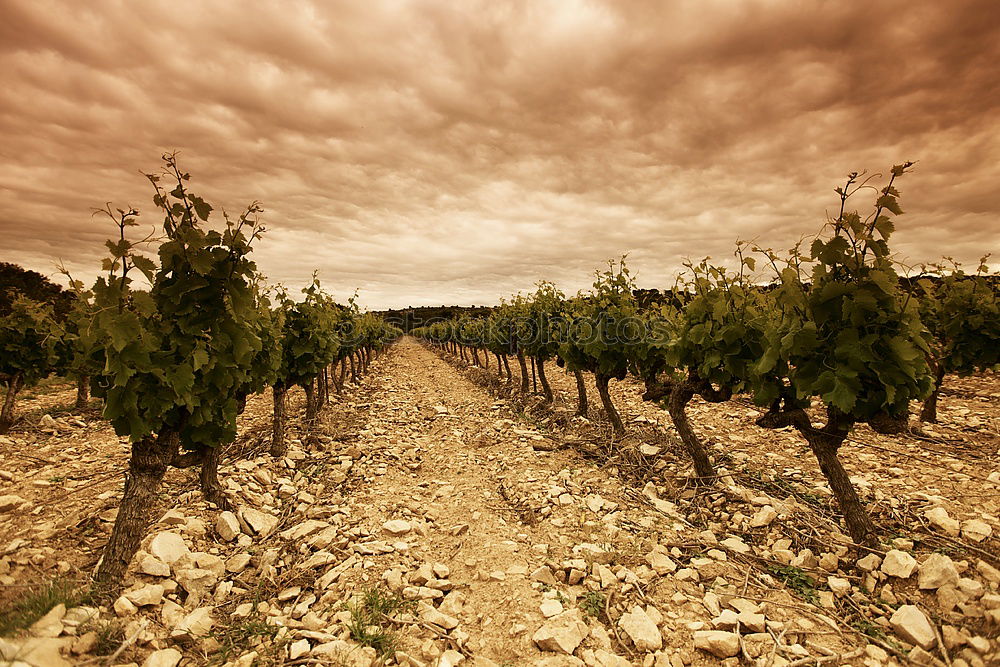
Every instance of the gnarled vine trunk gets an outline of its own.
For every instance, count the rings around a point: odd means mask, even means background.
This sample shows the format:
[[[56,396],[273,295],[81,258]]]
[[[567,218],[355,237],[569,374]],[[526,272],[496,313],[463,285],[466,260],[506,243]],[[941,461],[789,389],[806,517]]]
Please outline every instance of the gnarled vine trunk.
[[[921,422],[937,423],[937,407],[940,390],[945,376],[943,365],[939,364],[936,360],[932,360],[932,364],[935,375],[935,382],[933,391],[923,404],[920,416]]]
[[[501,357],[503,364],[505,372],[507,382],[512,382],[512,374],[508,359],[506,355],[502,355]]]
[[[668,398],[668,412],[684,446],[691,457],[694,464],[696,477],[706,481],[712,480],[716,474],[707,452],[701,441],[694,432],[686,415],[686,408],[695,393],[689,383],[679,382],[673,385]]]
[[[520,367],[521,379],[521,390],[522,394],[527,394],[529,389],[528,373],[526,361],[524,354],[522,352],[518,351],[516,356]]]
[[[75,403],[75,410],[83,410],[87,408],[90,397],[90,376],[82,375],[77,378],[77,393]]]
[[[222,453],[222,445],[212,447],[206,447],[203,452],[199,480],[204,499],[209,502],[214,504],[221,510],[231,510],[231,505],[224,492],[223,487],[218,477],[218,466]]]
[[[273,390],[273,407],[272,441],[270,449],[270,454],[276,458],[283,457],[287,450],[287,445],[285,439],[285,416],[286,402],[285,400],[287,389],[284,384],[279,383],[274,385]]]
[[[574,370],[573,373],[575,377],[578,394],[578,408],[575,415],[586,417],[588,413],[588,403],[586,390],[586,386],[582,371],[578,370]]]
[[[809,429],[803,433],[818,461],[820,468],[827,480],[838,502],[850,535],[857,544],[872,545],[875,541],[875,526],[861,501],[847,472],[836,454],[849,432],[849,426],[839,426],[835,424],[831,429],[829,422],[823,430]]]
[[[8,381],[8,386],[2,409],[0,409],[0,434],[6,434],[14,424],[15,416],[15,399],[23,384],[23,376],[19,373],[15,373]]]
[[[351,353],[349,356],[350,362],[350,371],[352,380],[352,383],[357,384],[359,383],[358,371],[355,359],[355,353]]]
[[[148,436],[132,444],[130,460],[118,513],[95,577],[96,581],[112,591],[117,591],[123,584],[123,577],[142,540],[152,520],[152,513],[163,477],[178,447],[179,441],[177,430],[165,429],[155,436]]]
[[[609,385],[610,377],[599,372],[595,372],[595,383],[605,411],[616,435],[621,436],[625,435],[625,428],[620,416],[610,397]]]
[[[821,428],[814,428],[804,410],[794,409],[778,412],[770,411],[757,420],[759,425],[769,428],[780,428],[784,426],[793,426],[800,432],[811,448],[842,512],[848,532],[856,545],[877,546],[876,528],[860,499],[848,474],[837,456],[838,450],[848,436],[853,423],[849,418],[833,408],[827,407],[827,423]]]
[[[536,366],[538,370],[538,378],[542,386],[544,399],[545,403],[552,403],[554,399],[554,395],[545,375],[544,364],[544,359],[540,356],[536,356]]]
[[[316,419],[318,412],[318,408],[316,400],[313,380],[310,380],[302,385],[306,395],[306,411],[305,418],[306,422],[310,424]]]
[[[338,393],[342,393],[344,389],[345,382],[347,369],[347,362],[345,357],[340,360],[340,365],[339,378],[337,382],[337,389]]]

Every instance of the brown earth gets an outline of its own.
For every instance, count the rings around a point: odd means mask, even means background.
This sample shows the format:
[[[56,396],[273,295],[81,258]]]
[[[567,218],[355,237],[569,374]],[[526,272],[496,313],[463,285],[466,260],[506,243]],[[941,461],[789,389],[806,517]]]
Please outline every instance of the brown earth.
[[[133,572],[128,589],[165,584],[167,601],[132,611],[105,606],[101,619],[119,618],[132,642],[116,659],[116,664],[138,663],[177,648],[186,664],[226,663],[303,664],[374,664],[350,637],[344,604],[373,585],[425,603],[391,615],[399,652],[386,664],[617,665],[708,665],[721,660],[693,644],[698,630],[736,631],[740,657],[727,658],[730,664],[904,664],[908,660],[948,661],[955,667],[999,662],[996,566],[1000,568],[1000,384],[994,374],[949,380],[939,408],[941,423],[924,427],[923,435],[883,436],[859,427],[841,455],[886,539],[878,559],[895,548],[923,562],[933,553],[944,554],[960,581],[918,591],[918,572],[905,579],[869,571],[842,532],[834,502],[804,442],[793,431],[764,431],[752,423],[758,409],[741,399],[722,404],[691,403],[691,422],[710,447],[721,476],[716,485],[695,487],[665,411],[642,401],[638,382],[611,383],[629,435],[616,442],[598,411],[593,381],[588,377],[592,420],[574,418],[576,381],[550,364],[547,373],[557,395],[554,407],[511,393],[495,372],[444,359],[408,338],[377,361],[364,381],[328,406],[311,430],[301,422],[301,392],[293,393],[290,458],[275,462],[266,455],[271,397],[252,398],[221,474],[235,506],[259,509],[277,521],[264,535],[243,524],[239,539],[225,541],[216,528],[219,512],[201,500],[193,471],[168,472],[154,533],[174,531],[206,562],[248,554],[248,569],[224,573],[198,594],[179,564],[167,578]],[[28,583],[59,576],[84,581],[96,563],[114,517],[128,448],[94,412],[73,414],[71,386],[51,384],[18,406],[25,417],[8,438],[0,437],[0,496],[16,495],[28,502],[0,516],[0,595],[9,601]],[[921,653],[888,621],[898,607],[912,604],[921,610],[941,639]],[[541,604],[560,621],[587,633],[570,655],[540,650]],[[178,636],[172,604],[186,613],[208,606],[215,620],[210,637],[190,641]],[[936,507],[957,521],[984,521],[993,535],[977,541],[971,523],[953,535],[926,517]],[[653,620],[662,647],[637,646],[630,621]],[[259,617],[272,630],[259,634],[235,632]],[[448,629],[426,606],[428,602],[459,623]],[[752,526],[767,507],[776,514],[767,525]],[[69,661],[93,664],[99,659],[87,652]],[[726,621],[742,608],[739,627]],[[330,657],[346,646],[349,657]],[[754,633],[742,624],[764,624]],[[846,592],[831,592],[843,580]]]

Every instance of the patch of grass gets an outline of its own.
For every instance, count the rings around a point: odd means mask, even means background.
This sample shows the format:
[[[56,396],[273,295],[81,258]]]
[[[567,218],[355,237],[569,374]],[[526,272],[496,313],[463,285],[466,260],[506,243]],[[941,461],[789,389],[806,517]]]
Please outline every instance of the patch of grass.
[[[394,654],[398,645],[398,636],[394,630],[386,626],[386,622],[393,614],[408,609],[412,603],[404,600],[399,596],[375,585],[365,590],[353,601],[345,604],[345,609],[351,613],[348,628],[351,638],[361,645],[373,647],[381,658],[385,658]]]
[[[807,601],[813,604],[818,604],[819,600],[815,585],[815,581],[803,570],[797,567],[788,565],[789,566],[774,566],[769,569],[770,573],[782,581],[786,586],[794,591]]]
[[[600,619],[604,613],[606,598],[600,591],[587,591],[579,604],[579,607],[587,617],[591,617],[595,619]]]
[[[217,652],[213,657],[213,662],[220,664],[228,662],[243,654],[259,641],[264,641],[273,637],[279,630],[278,626],[268,623],[265,615],[259,613],[255,610],[251,615],[243,619],[232,618],[228,624],[213,631],[210,636],[216,640],[220,646]]]
[[[68,608],[81,605],[91,601],[93,597],[92,592],[71,581],[56,579],[49,582],[27,588],[24,593],[9,603],[0,606],[0,636],[5,636],[29,627],[61,602]]]
[[[901,652],[904,652],[902,645],[897,642],[894,637],[889,636],[882,627],[873,623],[866,618],[860,616],[849,623],[852,627],[860,633],[871,638],[879,640],[895,648]]]
[[[105,620],[93,620],[83,623],[78,630],[78,634],[83,634],[89,632],[95,632],[97,637],[93,652],[100,656],[108,656],[115,652],[125,640],[125,625],[117,619]]]

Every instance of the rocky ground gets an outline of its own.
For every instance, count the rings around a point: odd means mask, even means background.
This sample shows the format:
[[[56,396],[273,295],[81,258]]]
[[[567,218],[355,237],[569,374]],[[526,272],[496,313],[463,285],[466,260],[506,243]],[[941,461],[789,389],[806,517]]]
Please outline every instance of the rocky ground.
[[[575,382],[552,365],[548,371],[558,397],[552,408],[510,392],[491,369],[470,368],[405,339],[377,361],[363,383],[332,402],[312,429],[294,420],[288,457],[274,461],[266,453],[270,413],[269,396],[252,399],[221,474],[236,510],[223,513],[201,501],[193,471],[169,472],[158,516],[130,572],[124,595],[111,601],[67,599],[25,631],[0,640],[0,660],[26,665],[100,664],[173,665],[582,665],[597,666],[942,664],[959,667],[1000,664],[1000,435],[1000,383],[994,375],[952,381],[942,401],[940,423],[915,436],[879,436],[862,427],[842,454],[886,539],[882,550],[865,556],[851,548],[814,460],[794,431],[764,431],[753,425],[754,407],[743,401],[691,407],[692,422],[713,450],[721,476],[715,485],[694,487],[665,412],[640,400],[641,388],[626,380],[613,388],[630,434],[615,442],[591,398],[591,420],[575,417]],[[30,584],[44,581],[83,582],[94,567],[114,517],[127,446],[93,412],[73,413],[71,388],[55,384],[24,401],[25,421],[0,445],[0,602],[10,605]]]

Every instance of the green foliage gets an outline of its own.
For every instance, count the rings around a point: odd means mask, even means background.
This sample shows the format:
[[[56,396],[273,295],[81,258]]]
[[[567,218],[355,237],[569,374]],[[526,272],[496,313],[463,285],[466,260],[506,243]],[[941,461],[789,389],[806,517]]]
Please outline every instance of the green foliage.
[[[540,281],[536,285],[536,290],[525,300],[515,299],[515,315],[513,335],[517,348],[525,354],[546,360],[557,354],[559,344],[554,335],[553,324],[562,312],[564,295],[552,282]]]
[[[179,170],[173,155],[165,155],[163,173],[147,175],[155,190],[153,201],[163,215],[163,236],[155,248],[158,262],[141,251],[156,244],[151,241],[132,242],[125,233],[137,224],[137,210],[104,210],[118,228],[118,238],[107,242],[111,255],[102,263],[106,273],[93,285],[93,317],[78,331],[87,357],[104,359],[94,390],[105,402],[105,416],[119,433],[137,441],[168,428],[176,430],[184,447],[214,446],[233,440],[242,391],[254,383],[255,362],[263,347],[260,331],[261,304],[256,266],[248,257],[263,231],[257,216],[263,210],[254,202],[234,222],[224,213],[225,227],[218,230],[204,228],[212,208],[187,188],[190,175]],[[137,289],[133,277],[139,272],[150,286],[148,290]],[[175,185],[169,192],[160,183],[166,178]]]
[[[740,242],[735,253],[739,268],[735,273],[711,264],[706,259],[696,264],[689,262],[685,265],[691,273],[684,287],[691,298],[681,311],[670,305],[663,305],[652,319],[648,348],[637,363],[655,371],[675,372],[698,383],[710,383],[729,392],[740,392],[755,384],[761,391],[767,388],[777,394],[775,372],[785,367],[772,358],[773,352],[767,348],[766,331],[773,318],[771,302],[753,280],[754,258],[744,256],[746,245]]]
[[[77,633],[95,632],[96,636],[93,653],[99,656],[108,656],[114,653],[122,644],[126,638],[125,625],[121,620],[114,619],[95,620],[82,623]]]
[[[797,593],[804,599],[813,604],[819,604],[819,598],[816,589],[815,581],[810,577],[800,568],[788,565],[782,566],[773,566],[769,568],[769,572],[784,583],[788,587]]]
[[[26,297],[30,300],[48,305],[52,307],[57,320],[61,320],[72,306],[73,295],[41,274],[7,262],[0,262],[0,317],[10,313],[14,301],[19,297]]]
[[[596,619],[600,619],[604,613],[606,602],[604,594],[599,591],[587,591],[584,595],[582,600],[579,605],[585,616]]]
[[[233,618],[230,622],[217,626],[212,632],[210,637],[218,642],[219,646],[218,650],[213,657],[213,663],[222,664],[237,658],[259,642],[268,640],[274,637],[279,628],[270,622],[268,616],[255,610],[252,614],[242,619]],[[280,650],[281,644],[274,651]]]
[[[32,386],[55,370],[58,366],[60,346],[64,330],[61,324],[56,321],[54,311],[50,305],[38,302],[23,296],[17,296],[12,303],[9,312],[0,318],[0,380],[8,384],[16,379],[21,386]]]
[[[633,295],[634,283],[623,257],[620,263],[610,262],[608,270],[596,272],[592,290],[588,293],[579,295],[565,304],[564,313],[557,321],[553,335],[558,344],[558,353],[570,370],[588,370],[621,380],[626,376],[633,347],[646,339],[642,321],[638,317],[638,308]]]
[[[1000,364],[1000,296],[995,275],[991,281],[986,264],[987,257],[983,257],[975,274],[966,274],[958,263],[951,261],[950,269],[941,264],[932,267],[931,277],[919,280],[917,287],[918,305],[921,319],[931,334],[934,355],[943,373],[967,374]]]
[[[841,197],[841,213],[811,245],[808,257],[794,247],[781,268],[777,256],[769,251],[765,254],[779,273],[780,284],[771,294],[779,313],[768,333],[768,346],[756,370],[776,373],[787,378],[790,398],[801,401],[815,396],[853,421],[867,421],[885,413],[895,418],[906,414],[910,400],[926,397],[931,389],[931,377],[926,357],[929,351],[915,301],[905,296],[889,253],[888,240],[893,230],[889,213],[900,214],[894,181],[908,169],[909,163],[893,167],[891,181],[879,191],[873,213],[863,219],[859,213],[846,211],[847,199],[869,183],[852,174],[845,187],[836,189]],[[754,394],[760,404],[774,400],[773,384],[759,383]]]
[[[340,349],[340,341],[337,334],[339,321],[336,305],[331,297],[322,290],[318,279],[314,277],[312,284],[302,290],[305,297],[302,302],[294,303],[283,296],[282,360],[276,375],[278,381],[288,385],[304,385],[312,381],[324,368],[335,360]]]

